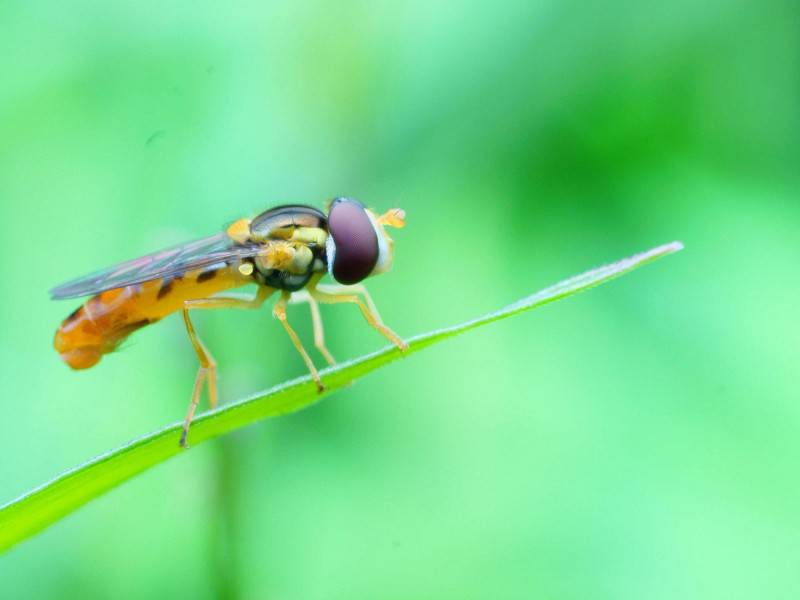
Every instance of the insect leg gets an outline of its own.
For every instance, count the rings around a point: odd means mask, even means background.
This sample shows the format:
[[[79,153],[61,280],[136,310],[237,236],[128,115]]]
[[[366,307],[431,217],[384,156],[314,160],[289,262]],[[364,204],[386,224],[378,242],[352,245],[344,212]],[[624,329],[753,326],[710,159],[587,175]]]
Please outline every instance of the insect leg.
[[[309,304],[311,314],[314,336],[315,346],[331,366],[336,365],[336,360],[329,351],[326,346],[325,341],[324,329],[318,302],[306,291],[294,293],[291,298],[290,303],[294,304],[305,303]]]
[[[384,324],[377,307],[366,287],[362,284],[357,284],[348,286],[344,285],[320,285],[316,288],[321,292],[336,295],[350,295],[354,294],[361,295],[370,311],[380,324]]]
[[[402,351],[406,350],[409,346],[398,335],[389,328],[385,326],[376,311],[373,311],[359,296],[354,293],[335,293],[314,287],[309,287],[309,292],[311,297],[324,304],[349,303],[355,304],[359,309],[367,322]],[[332,286],[326,289],[331,290],[336,288]],[[352,290],[352,287],[347,289]]]
[[[280,321],[306,365],[320,392],[324,391],[324,385],[323,385],[316,368],[297,335],[288,322],[286,312],[286,307],[291,296],[289,292],[284,291],[281,297],[276,303],[273,310],[273,315]]]
[[[184,309],[182,312],[188,335],[198,357],[200,364],[193,389],[191,402],[186,416],[180,441],[180,445],[184,448],[188,448],[187,438],[190,425],[198,406],[204,383],[208,380],[209,386],[209,402],[213,408],[217,403],[216,377],[209,377],[210,372],[216,374],[216,363],[197,335],[189,316],[188,309]]]
[[[332,366],[336,364],[336,360],[329,351],[326,346],[325,341],[324,329],[318,303],[314,298],[309,295],[309,303],[314,334],[315,345],[319,351],[330,365]]]
[[[275,290],[265,287],[260,287],[255,297],[248,299],[236,297],[225,297],[198,299],[185,301],[182,313],[187,332],[200,364],[196,378],[189,409],[185,418],[183,430],[180,441],[182,447],[187,448],[187,438],[190,425],[194,417],[202,392],[203,384],[207,382],[209,402],[212,408],[216,408],[218,402],[217,381],[217,364],[197,334],[191,321],[189,314],[189,310],[228,308],[235,308],[254,309],[259,308]]]

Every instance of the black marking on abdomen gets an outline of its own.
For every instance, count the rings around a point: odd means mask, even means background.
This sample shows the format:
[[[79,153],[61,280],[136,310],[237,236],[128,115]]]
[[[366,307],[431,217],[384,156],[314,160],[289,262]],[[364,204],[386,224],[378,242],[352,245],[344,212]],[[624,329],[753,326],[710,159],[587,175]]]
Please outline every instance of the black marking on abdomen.
[[[77,319],[83,307],[82,305],[78,307],[67,316],[64,320],[64,324],[67,324],[72,322]]]
[[[134,332],[144,327],[156,322],[160,319],[141,319],[141,320],[129,323],[121,327],[116,333],[126,338],[127,337]]]
[[[157,300],[161,300],[163,298],[171,292],[174,281],[174,278],[168,277],[162,280],[161,286],[157,294]]]
[[[216,269],[201,272],[197,277],[196,282],[199,284],[206,282],[216,277],[218,272],[219,271]]]

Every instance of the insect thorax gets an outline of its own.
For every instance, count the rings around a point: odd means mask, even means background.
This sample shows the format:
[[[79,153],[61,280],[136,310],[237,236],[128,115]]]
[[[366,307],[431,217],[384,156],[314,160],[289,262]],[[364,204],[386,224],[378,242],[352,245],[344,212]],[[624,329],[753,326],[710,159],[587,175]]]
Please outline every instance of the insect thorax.
[[[316,272],[324,272],[327,268],[325,245],[327,237],[327,220],[324,213],[312,207],[297,205],[276,207],[256,217],[250,224],[251,240],[264,244],[266,252],[253,260],[256,280],[267,286],[292,292],[302,289]]]
[[[259,283],[274,288],[294,292],[304,288],[315,273],[326,271],[324,246],[311,246],[294,242],[278,243],[270,244],[265,256],[260,256],[253,259],[255,269],[254,276]]]

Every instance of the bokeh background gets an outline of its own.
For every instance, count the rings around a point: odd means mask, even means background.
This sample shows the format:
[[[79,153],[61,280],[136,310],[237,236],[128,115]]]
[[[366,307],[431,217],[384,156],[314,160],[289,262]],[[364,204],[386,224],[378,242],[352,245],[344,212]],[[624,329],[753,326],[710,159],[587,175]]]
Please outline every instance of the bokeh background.
[[[0,307],[0,501],[7,501],[72,466],[183,416],[197,365],[178,317],[136,334],[122,351],[88,372],[70,373],[51,349],[52,332],[76,303],[49,301],[49,287],[96,268],[218,230],[225,223],[281,202],[322,203],[345,193],[379,209],[403,206],[410,226],[399,234],[396,269],[370,286],[387,322],[407,336],[477,316],[579,271],[677,238],[688,250],[598,290],[465,336],[388,367],[305,412],[254,426],[182,455],[117,489],[0,558],[0,595],[5,598],[233,598],[264,599],[547,598],[796,598],[800,592],[800,404],[797,391],[800,278],[800,8],[795,0],[727,0],[656,2],[469,1],[347,2],[0,2],[0,267],[4,276]],[[221,364],[221,396],[231,400],[305,373],[284,335],[266,310],[262,314],[228,311],[197,316],[198,327]],[[339,358],[351,358],[384,345],[348,306],[324,310],[331,348]],[[290,314],[307,341],[311,333],[305,309]]]

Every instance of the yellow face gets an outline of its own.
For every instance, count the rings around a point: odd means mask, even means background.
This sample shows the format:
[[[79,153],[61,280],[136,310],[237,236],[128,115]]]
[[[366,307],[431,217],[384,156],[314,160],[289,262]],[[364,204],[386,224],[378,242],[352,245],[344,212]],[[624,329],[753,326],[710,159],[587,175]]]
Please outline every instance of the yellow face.
[[[376,233],[378,237],[379,249],[379,259],[371,275],[375,275],[387,272],[391,269],[394,257],[394,240],[384,228],[388,227],[401,228],[405,226],[405,211],[398,208],[394,208],[380,216],[375,215],[371,210],[366,210],[375,228]]]

